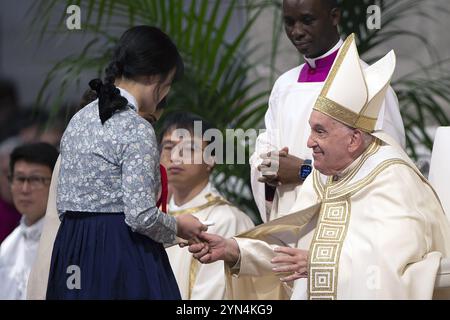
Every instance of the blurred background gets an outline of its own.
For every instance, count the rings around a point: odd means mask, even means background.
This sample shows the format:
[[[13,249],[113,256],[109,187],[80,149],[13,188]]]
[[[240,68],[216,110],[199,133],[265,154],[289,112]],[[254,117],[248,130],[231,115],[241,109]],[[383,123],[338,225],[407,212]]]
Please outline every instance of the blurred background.
[[[167,112],[183,109],[196,113],[214,123],[221,131],[230,128],[261,128],[271,86],[281,73],[301,63],[302,59],[284,34],[281,11],[281,0],[137,0],[133,1],[73,0],[1,0],[0,5],[0,154],[2,161],[2,184],[7,183],[5,173],[7,155],[18,144],[39,139],[57,145],[67,122],[80,106],[82,96],[89,80],[102,74],[109,53],[118,36],[131,25],[146,24],[159,26],[173,38],[186,61],[186,78],[172,89]],[[392,85],[398,96],[407,135],[407,150],[426,175],[436,127],[450,124],[450,32],[450,4],[448,0],[343,0],[341,4],[343,11],[343,22],[340,28],[343,37],[354,31],[359,39],[359,49],[363,59],[370,63],[391,49],[397,53],[397,67]],[[254,219],[258,220],[249,185],[249,165],[218,165],[215,174],[216,186]],[[81,30],[69,30],[65,22],[70,15],[65,11],[72,4],[79,5],[81,17]],[[375,4],[381,8],[381,29],[367,29],[367,7]],[[237,141],[250,149],[252,140]]]

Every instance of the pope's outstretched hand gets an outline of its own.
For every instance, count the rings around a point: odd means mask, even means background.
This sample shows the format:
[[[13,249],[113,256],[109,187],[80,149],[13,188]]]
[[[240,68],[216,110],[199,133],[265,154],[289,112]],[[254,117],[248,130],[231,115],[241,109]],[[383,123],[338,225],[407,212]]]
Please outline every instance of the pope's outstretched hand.
[[[198,243],[193,243],[189,245],[189,251],[193,254],[194,258],[204,264],[212,263],[219,260],[223,260],[231,266],[235,264],[238,260],[240,252],[237,242],[233,238],[229,239],[224,238],[218,235],[203,232],[196,238],[202,242]]]

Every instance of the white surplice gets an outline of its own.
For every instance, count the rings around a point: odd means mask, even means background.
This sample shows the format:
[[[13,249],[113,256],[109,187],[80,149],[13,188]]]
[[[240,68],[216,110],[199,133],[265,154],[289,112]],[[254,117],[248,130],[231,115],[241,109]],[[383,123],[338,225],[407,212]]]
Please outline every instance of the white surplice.
[[[177,245],[166,249],[167,253],[183,299],[200,300],[223,299],[225,294],[225,284],[224,267],[223,263],[219,261],[211,264],[204,265],[195,260],[189,252],[187,248],[179,248]],[[187,213],[191,213],[202,221],[210,221],[215,222],[213,226],[208,227],[208,233],[217,234],[227,238],[231,237],[253,227],[254,225],[251,219],[236,207],[230,204],[209,184],[191,200],[182,206],[177,206],[172,198],[169,203],[169,213],[174,215]]]
[[[277,187],[274,200],[268,213],[266,206],[264,183],[258,182],[261,174],[256,168],[261,162],[260,155],[268,151],[279,150],[285,147],[289,147],[289,153],[302,159],[312,159],[311,149],[307,148],[307,142],[310,132],[308,121],[314,104],[322,89],[325,82],[298,82],[299,75],[304,65],[303,64],[288,71],[279,77],[273,87],[269,100],[269,106],[265,116],[265,132],[259,135],[256,141],[255,150],[250,158],[252,191],[262,219],[265,222],[279,217],[281,213],[292,212],[292,208],[301,189],[301,185],[296,186],[290,185],[284,185]],[[403,123],[400,113],[397,98],[393,90],[389,88],[379,114],[375,130],[383,130],[391,136],[404,148],[405,144],[405,135]],[[344,43],[341,41],[323,56],[313,59],[308,59],[310,65],[316,60],[326,57],[336,51]],[[367,64],[361,61],[361,65],[366,68]]]
[[[36,257],[39,241],[42,231],[44,220],[42,218],[30,226],[25,225],[24,217],[22,217],[20,224],[3,242],[0,246],[0,300],[4,299],[9,300],[26,300],[27,285],[29,274]]]
[[[228,280],[231,284],[230,293],[234,296],[255,298],[255,292],[244,292],[255,287],[245,283],[255,280],[254,276],[264,277],[267,286],[273,288],[282,287],[278,276],[273,273],[269,261],[274,255],[273,248],[279,245],[295,247],[309,251],[308,277],[295,281],[291,299],[413,299],[450,298],[448,290],[438,292],[434,289],[435,279],[441,258],[450,256],[450,227],[436,193],[400,148],[377,140],[355,161],[335,179],[321,174],[315,170],[305,182],[299,197],[293,207],[295,212],[270,222],[271,230],[262,225],[237,237],[241,254],[240,267],[237,278],[229,273]],[[379,136],[386,137],[382,132]],[[286,229],[291,224],[291,230]]]

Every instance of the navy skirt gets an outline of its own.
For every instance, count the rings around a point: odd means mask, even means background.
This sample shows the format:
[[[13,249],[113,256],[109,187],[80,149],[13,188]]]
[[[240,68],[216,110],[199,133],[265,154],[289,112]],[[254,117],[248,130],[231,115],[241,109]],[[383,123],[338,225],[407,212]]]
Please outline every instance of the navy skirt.
[[[162,244],[158,243],[147,237],[132,231],[130,227],[125,223],[124,213],[88,213],[66,212],[56,237],[53,250],[47,292],[47,299],[165,299],[169,300],[182,299],[165,250]]]

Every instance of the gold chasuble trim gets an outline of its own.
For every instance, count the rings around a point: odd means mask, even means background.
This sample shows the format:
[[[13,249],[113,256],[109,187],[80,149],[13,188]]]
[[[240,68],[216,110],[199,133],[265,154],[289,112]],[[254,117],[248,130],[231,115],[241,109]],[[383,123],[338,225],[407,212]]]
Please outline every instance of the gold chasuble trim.
[[[189,287],[188,298],[190,301],[191,297],[193,288],[195,284],[196,278],[198,272],[199,266],[199,262],[196,260],[191,258],[190,270],[189,275]]]
[[[232,204],[223,198],[219,196],[213,196],[210,192],[205,195],[207,202],[204,204],[199,206],[181,210],[173,211],[168,211],[169,215],[176,217],[185,214],[193,214],[212,206],[225,204],[232,205]],[[189,275],[189,288],[188,299],[191,299],[192,290],[194,286],[196,279],[197,273],[199,268],[199,264],[196,260],[191,257],[191,261]]]
[[[337,299],[337,285],[339,260],[341,251],[347,231],[351,212],[350,203],[350,199],[346,198],[338,201],[323,202],[321,208],[319,219],[311,245],[310,249],[309,264],[308,291],[309,299],[313,300],[322,299],[329,299],[333,300]]]
[[[209,193],[204,197],[209,201],[204,204],[199,206],[175,211],[169,211],[168,213],[172,216],[176,217],[180,215],[187,214],[192,214],[198,212],[214,205],[225,204],[232,205],[232,204],[223,198],[219,196],[214,196],[210,193]]]

